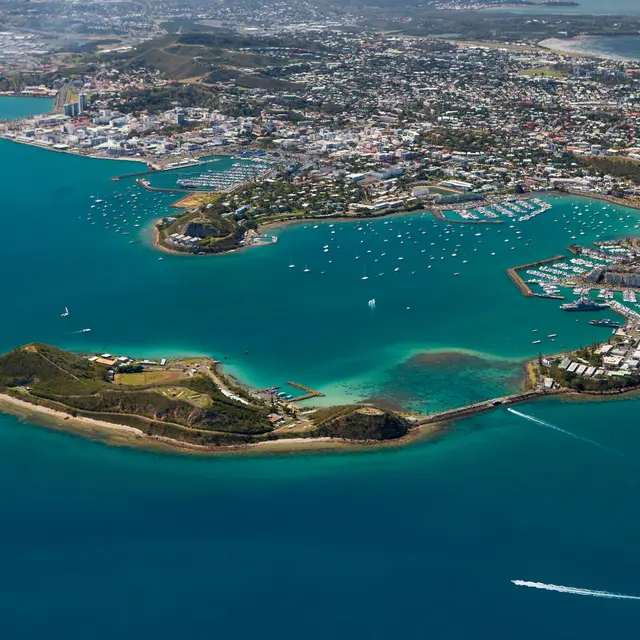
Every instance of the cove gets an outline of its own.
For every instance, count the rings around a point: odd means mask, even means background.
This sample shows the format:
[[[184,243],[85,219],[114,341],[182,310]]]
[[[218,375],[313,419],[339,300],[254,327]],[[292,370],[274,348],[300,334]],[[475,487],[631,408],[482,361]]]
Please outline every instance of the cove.
[[[553,209],[521,225],[459,225],[438,221],[426,213],[374,220],[308,222],[275,230],[280,239],[276,245],[211,257],[161,254],[150,245],[151,221],[168,214],[177,194],[144,191],[131,179],[114,182],[109,178],[138,170],[138,163],[89,159],[0,140],[0,155],[7,175],[2,216],[11,240],[0,255],[0,266],[6,275],[5,295],[10,304],[1,320],[0,347],[3,351],[37,340],[77,351],[119,353],[142,356],[206,354],[223,360],[229,371],[257,388],[294,381],[326,392],[326,404],[385,396],[399,407],[429,411],[512,391],[517,386],[524,359],[535,357],[539,350],[576,347],[602,336],[602,330],[588,325],[587,319],[560,311],[558,301],[523,298],[505,273],[506,268],[564,252],[568,244],[620,236],[635,231],[639,214],[633,210],[583,198],[546,196]],[[474,357],[435,363],[416,356],[428,352],[467,353]],[[534,328],[542,335],[559,334],[555,344],[532,345]],[[465,385],[450,385],[462,372]],[[59,318],[66,305],[70,317]],[[375,297],[375,310],[367,303]]]

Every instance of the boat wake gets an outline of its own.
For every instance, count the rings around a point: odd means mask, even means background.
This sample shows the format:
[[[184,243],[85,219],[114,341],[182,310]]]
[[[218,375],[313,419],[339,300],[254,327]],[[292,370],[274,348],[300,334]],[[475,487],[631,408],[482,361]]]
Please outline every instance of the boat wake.
[[[597,447],[608,452],[621,456],[625,456],[625,454],[615,449],[610,448],[595,441],[558,427],[545,421],[526,414],[511,408],[507,408],[507,411],[517,416],[525,419],[545,427],[559,432]]]
[[[614,599],[619,599],[640,600],[640,596],[627,595],[609,592],[571,587],[544,583],[519,580],[510,581],[517,586],[527,587],[577,595]]]

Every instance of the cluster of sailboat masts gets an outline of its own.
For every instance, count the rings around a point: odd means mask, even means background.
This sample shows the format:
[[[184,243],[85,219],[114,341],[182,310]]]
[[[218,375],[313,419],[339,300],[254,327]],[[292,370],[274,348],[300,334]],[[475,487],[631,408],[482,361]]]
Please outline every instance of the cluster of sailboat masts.
[[[233,188],[248,180],[256,177],[268,169],[270,165],[260,162],[255,162],[252,165],[236,163],[229,169],[224,171],[218,171],[208,170],[207,172],[196,177],[188,178],[182,178],[177,180],[177,185],[184,188],[229,189]]]
[[[499,218],[499,214],[515,219],[519,222],[527,221],[550,209],[552,205],[537,198],[532,198],[529,200],[508,200],[500,204],[495,203],[491,205],[484,206],[468,209],[462,209],[457,212],[463,219],[470,220],[480,220],[481,215],[490,219],[495,219]]]

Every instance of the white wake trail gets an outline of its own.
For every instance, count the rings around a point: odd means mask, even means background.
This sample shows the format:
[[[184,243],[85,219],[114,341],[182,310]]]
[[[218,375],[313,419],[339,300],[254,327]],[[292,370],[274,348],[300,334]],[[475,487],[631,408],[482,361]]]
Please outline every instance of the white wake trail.
[[[510,581],[517,586],[527,587],[577,595],[614,599],[619,599],[640,600],[640,596],[627,595],[603,591],[594,590],[543,583],[519,580]]]
[[[509,412],[520,417],[540,425],[559,432],[582,441],[593,445],[601,449],[619,456],[625,456],[624,453],[608,447],[590,439],[558,427],[545,421],[526,414],[511,408],[506,408]]]

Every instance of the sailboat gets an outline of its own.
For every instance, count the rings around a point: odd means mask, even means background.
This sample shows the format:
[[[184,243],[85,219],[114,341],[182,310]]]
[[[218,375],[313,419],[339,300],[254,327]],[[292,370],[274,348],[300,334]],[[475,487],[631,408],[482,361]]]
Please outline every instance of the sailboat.
[[[374,297],[373,299],[372,299],[368,301],[368,305],[370,309],[375,309],[376,307],[376,301]]]
[[[67,307],[65,307],[65,311],[61,314],[61,317],[65,317],[69,316],[69,311]]]

